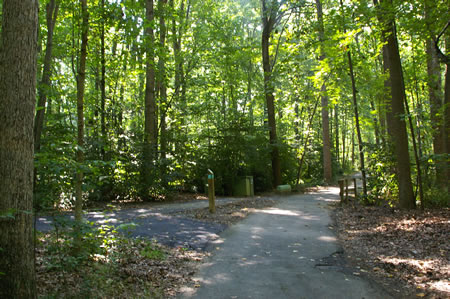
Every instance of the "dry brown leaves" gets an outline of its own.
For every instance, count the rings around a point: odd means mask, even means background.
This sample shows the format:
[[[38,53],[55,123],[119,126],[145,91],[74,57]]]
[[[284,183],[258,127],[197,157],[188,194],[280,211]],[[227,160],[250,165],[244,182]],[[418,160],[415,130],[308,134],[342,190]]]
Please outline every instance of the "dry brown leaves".
[[[211,222],[223,224],[227,225],[231,225],[236,223],[248,216],[251,212],[256,210],[273,206],[277,202],[273,200],[257,197],[255,198],[248,198],[244,199],[234,202],[218,206],[216,206],[216,212],[212,214],[209,212],[209,208],[194,209],[174,212],[173,215],[182,215],[182,216],[198,220]]]
[[[419,211],[404,211],[383,207],[346,206],[338,207],[335,214],[339,238],[346,252],[349,259],[359,265],[377,279],[398,292],[399,297],[414,296],[432,298],[450,298],[450,209]],[[403,284],[405,288],[398,288]]]
[[[96,259],[90,259],[77,266],[77,268],[69,270],[63,260],[54,259],[55,253],[49,252],[49,244],[45,241],[38,247],[36,261],[37,285],[39,297],[64,298],[164,298],[175,296],[180,286],[190,282],[197,266],[208,254],[203,252],[189,251],[183,248],[171,248],[147,241],[127,239],[124,243],[116,247],[112,252],[113,256],[100,256]],[[142,253],[150,246],[152,251],[162,254],[163,258],[150,258]],[[69,255],[61,254],[60,259],[67,259]]]

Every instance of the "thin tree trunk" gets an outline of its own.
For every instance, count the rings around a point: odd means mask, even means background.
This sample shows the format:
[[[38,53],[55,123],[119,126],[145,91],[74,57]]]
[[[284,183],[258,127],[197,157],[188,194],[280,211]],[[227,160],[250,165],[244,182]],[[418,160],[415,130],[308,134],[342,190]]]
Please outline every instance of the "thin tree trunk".
[[[101,118],[101,159],[105,161],[106,160],[105,153],[105,147],[108,140],[106,130],[106,112],[105,108],[106,102],[106,68],[105,45],[105,19],[106,18],[102,17],[101,22],[101,75],[100,79],[101,99],[101,110],[100,114]],[[105,0],[101,0],[102,15],[105,15],[103,11],[105,8]]]
[[[344,109],[344,118],[343,122],[344,126],[342,132],[342,167],[345,172],[346,166],[346,144],[347,126],[347,109]]]
[[[396,171],[399,187],[399,203],[401,208],[410,209],[416,206],[411,179],[410,159],[408,145],[408,140],[405,121],[402,116],[406,113],[404,105],[405,97],[402,69],[397,40],[394,17],[392,17],[393,6],[391,0],[381,0],[381,5],[378,4],[378,0],[373,0],[378,10],[378,17],[383,28],[383,39],[386,44],[384,47],[383,55],[385,55],[385,62],[389,71],[390,91],[390,108],[387,112],[388,130],[394,149],[396,167]]]
[[[33,152],[34,148],[33,127],[33,122],[35,110],[36,90],[38,11],[38,2],[33,0],[3,1],[0,56],[0,229],[0,298],[36,298],[35,271],[34,259],[32,215],[33,203]]]
[[[334,112],[335,130],[335,155],[338,166],[339,164],[340,151],[339,132],[339,113],[340,111],[339,106],[337,103],[335,106]]]
[[[38,152],[40,150],[41,142],[40,143],[43,128],[44,124],[45,108],[47,100],[47,96],[49,92],[50,88],[51,80],[50,82],[51,72],[52,53],[53,45],[53,33],[57,18],[59,7],[59,3],[55,3],[55,0],[51,0],[46,7],[47,35],[47,39],[43,70],[42,77],[41,81],[38,86],[38,101],[36,114],[35,118],[34,133],[34,144],[35,152]]]
[[[315,104],[314,108],[309,120],[307,130],[307,135],[305,139],[304,145],[304,149],[302,153],[302,155],[299,160],[299,162],[297,174],[296,187],[298,188],[300,182],[302,169],[304,162],[304,157],[305,159],[307,149],[309,144],[311,127],[312,125],[313,119],[315,115],[317,108],[318,104],[318,100]]]
[[[411,138],[413,143],[414,154],[417,170],[417,178],[418,188],[421,206],[421,210],[424,210],[424,196],[422,180],[421,166],[418,151],[417,145],[415,137],[415,133],[411,115],[410,112],[408,103],[405,97],[405,106],[408,117],[411,134]]]
[[[374,113],[374,115],[372,118],[375,130],[375,143],[377,146],[378,147],[381,145],[380,140],[380,135],[379,124],[377,118]],[[370,100],[371,113],[372,112],[376,112],[376,109],[375,104],[373,100]]]
[[[269,50],[270,42],[270,37],[275,24],[276,15],[275,4],[272,2],[269,9],[266,4],[266,0],[262,0],[262,19],[263,23],[262,40],[262,53],[264,77],[264,89],[268,115],[269,135],[269,139],[271,147],[272,174],[273,176],[273,188],[281,184],[281,168],[279,154],[277,135],[275,115],[275,103],[272,75],[272,68]]]
[[[84,162],[84,97],[85,89],[86,67],[87,54],[88,32],[88,26],[89,17],[88,13],[87,0],[80,0],[81,6],[82,21],[81,28],[81,42],[80,57],[77,76],[76,78],[77,86],[77,143],[76,160],[78,165],[76,173],[75,194],[75,219],[76,223],[75,230],[75,249],[78,254],[81,249],[81,233],[82,211],[83,200],[82,193],[82,189],[84,173],[83,174],[82,165]]]
[[[365,164],[363,144],[362,139],[360,126],[359,119],[359,114],[357,102],[356,85],[354,76],[353,65],[351,57],[351,53],[348,49],[347,55],[349,66],[350,75],[352,84],[352,92],[354,109],[355,121],[356,128],[358,141],[360,161],[360,170],[362,174],[363,192],[364,197],[367,198],[367,188],[366,175]]]
[[[353,123],[351,127],[352,132],[351,147],[351,155],[352,165],[351,163],[352,169],[355,167],[355,160],[356,162],[355,155],[355,129],[353,125]]]
[[[331,184],[332,180],[332,170],[331,147],[331,143],[329,119],[328,102],[328,98],[326,84],[322,83],[321,91],[322,121],[322,129],[323,151],[323,170],[324,180],[326,184]],[[321,48],[319,60],[323,62],[326,58],[324,40],[324,28],[323,15],[322,4],[320,0],[316,0],[316,5],[318,22],[319,24],[318,29],[320,45]]]

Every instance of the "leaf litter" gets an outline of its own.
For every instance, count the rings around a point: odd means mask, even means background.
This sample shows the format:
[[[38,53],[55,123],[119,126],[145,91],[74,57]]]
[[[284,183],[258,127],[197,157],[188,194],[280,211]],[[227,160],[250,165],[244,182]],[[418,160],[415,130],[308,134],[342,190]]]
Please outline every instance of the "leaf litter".
[[[421,297],[430,298],[450,298],[450,209],[446,208],[421,211],[416,210],[412,211],[399,210],[386,207],[370,207],[354,204],[337,207],[334,214],[339,239],[346,252],[348,260],[368,272],[372,278],[386,285],[387,289],[394,290],[399,298]]]

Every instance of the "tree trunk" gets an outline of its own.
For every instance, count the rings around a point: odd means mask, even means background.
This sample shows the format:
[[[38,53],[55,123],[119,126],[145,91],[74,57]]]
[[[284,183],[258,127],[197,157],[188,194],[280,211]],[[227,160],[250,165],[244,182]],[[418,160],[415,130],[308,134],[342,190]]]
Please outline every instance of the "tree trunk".
[[[166,31],[167,33],[165,18],[166,13],[166,8],[167,0],[159,0],[158,5],[160,28],[160,44],[158,66],[158,82],[160,94],[160,140],[161,162],[161,179],[163,187],[167,187],[167,163],[166,159],[167,149],[167,130],[166,117],[169,103],[167,103],[166,71]]]
[[[345,172],[346,166],[346,144],[347,126],[347,112],[345,108],[344,111],[344,117],[343,124],[344,126],[342,130],[342,167]]]
[[[340,151],[339,132],[339,106],[337,103],[334,108],[334,113],[335,131],[335,155],[337,163],[338,166],[340,162],[339,156],[340,158]]]
[[[355,124],[357,133],[359,154],[360,158],[360,168],[362,175],[363,190],[363,194],[366,199],[367,195],[367,189],[366,176],[365,163],[363,146],[360,126],[359,119],[359,114],[357,102],[356,86],[353,69],[353,65],[351,57],[351,53],[348,49],[347,55],[349,66],[350,75],[352,84],[352,91],[354,110],[355,120]]]
[[[328,104],[328,100],[326,84],[324,83],[322,84],[321,93],[322,97],[321,101],[322,107],[322,129],[323,151],[323,170],[324,180],[326,184],[331,184],[332,180],[332,170],[331,147],[331,141],[330,132]],[[319,24],[318,28],[319,32],[319,40],[321,49],[319,61],[324,61],[326,57],[324,46],[324,28],[323,17],[322,4],[320,0],[316,0],[316,5],[318,22]]]
[[[0,298],[36,298],[32,216],[33,196],[33,152],[34,148],[33,127],[33,122],[35,110],[36,90],[38,11],[38,2],[33,0],[12,0],[3,1],[0,58],[0,250]]]
[[[76,223],[75,230],[75,250],[79,253],[81,246],[81,233],[82,211],[83,200],[82,193],[82,189],[84,173],[83,174],[82,165],[84,162],[84,96],[85,90],[86,68],[87,52],[89,17],[88,13],[87,0],[80,0],[81,6],[82,21],[81,28],[81,42],[80,57],[77,76],[76,78],[77,86],[77,145],[76,160],[78,165],[76,174],[75,193],[75,219]]]
[[[264,77],[264,89],[268,115],[269,137],[271,148],[272,174],[273,176],[273,188],[281,184],[281,169],[276,128],[275,111],[275,104],[274,91],[272,79],[272,68],[269,50],[271,33],[274,27],[276,16],[275,4],[271,3],[270,9],[266,5],[266,1],[262,0],[262,18],[263,22],[262,41],[262,53]]]
[[[38,101],[34,127],[34,146],[35,152],[39,152],[41,143],[40,142],[44,123],[45,109],[48,94],[50,89],[51,65],[52,60],[53,38],[54,27],[56,22],[59,7],[59,3],[55,3],[55,0],[51,0],[46,7],[47,35],[47,39],[43,70],[41,82],[38,86]]]
[[[399,186],[399,203],[401,208],[410,209],[416,206],[411,180],[410,157],[409,158],[408,140],[405,121],[404,117],[405,111],[404,103],[405,97],[402,69],[397,40],[394,17],[391,17],[393,9],[391,0],[382,0],[379,6],[377,0],[373,0],[378,10],[378,17],[383,28],[383,40],[386,44],[383,52],[385,65],[389,71],[390,91],[390,109],[387,110],[387,118],[388,130],[394,150],[397,177]]]
[[[434,47],[434,40],[436,36],[426,39],[427,71],[428,78],[427,78],[430,107],[430,111],[432,130],[433,144],[434,154],[442,156],[445,152],[445,146],[444,119],[442,111],[443,101],[441,71],[438,55]],[[445,175],[446,171],[445,169],[446,163],[444,158],[436,158],[436,180],[441,189],[445,189],[447,186],[448,180]],[[432,8],[430,5],[429,1],[425,1],[425,21],[430,32],[432,32],[432,27],[434,20],[432,14]]]
[[[145,33],[147,58],[146,65],[146,78],[145,101],[145,113],[144,136],[144,144],[143,171],[142,175],[143,179],[143,192],[142,196],[146,199],[149,195],[149,189],[152,183],[153,174],[152,176],[153,161],[156,159],[157,149],[157,119],[156,113],[157,107],[155,99],[155,72],[154,33],[153,28],[149,25],[154,23],[154,5],[153,0],[146,0],[146,20]]]
[[[106,113],[105,109],[106,101],[106,68],[105,45],[105,16],[104,12],[105,6],[105,0],[102,0],[101,3],[102,15],[104,16],[101,20],[101,75],[100,79],[101,99],[101,110],[100,114],[101,120],[101,159],[106,162],[105,151],[105,147],[108,140],[106,130]]]
[[[446,66],[445,82],[444,89],[444,103],[445,107],[444,120],[444,128],[445,152],[448,156],[450,153],[450,64],[447,63]],[[450,175],[450,163],[447,158],[446,169],[447,172],[445,176],[448,182]],[[448,36],[446,40],[446,45],[447,49],[450,49],[450,39]],[[448,183],[447,185],[447,191],[448,189]]]
[[[312,127],[314,117],[317,109],[318,104],[318,100],[315,104],[314,108],[309,120],[307,130],[307,135],[305,138],[304,145],[304,149],[301,156],[298,161],[299,161],[298,169],[297,171],[296,188],[298,189],[299,184],[300,182],[304,160],[308,147],[310,139],[311,125]]]

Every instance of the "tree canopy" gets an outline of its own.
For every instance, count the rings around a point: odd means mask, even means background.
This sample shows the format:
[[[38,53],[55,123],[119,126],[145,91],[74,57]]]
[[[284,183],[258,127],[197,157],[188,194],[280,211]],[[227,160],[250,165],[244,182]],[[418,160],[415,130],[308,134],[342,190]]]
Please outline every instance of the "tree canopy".
[[[448,10],[445,3],[430,1],[324,1],[222,0],[218,1],[172,0],[167,1],[87,0],[88,19],[84,100],[83,115],[77,114],[77,79],[80,75],[84,26],[82,7],[77,1],[47,0],[40,3],[39,59],[38,66],[39,93],[47,97],[38,105],[37,112],[46,115],[37,134],[40,142],[36,152],[35,207],[72,206],[75,196],[75,173],[83,172],[82,194],[84,202],[133,199],[158,200],[178,191],[203,192],[205,187],[205,176],[209,168],[215,172],[217,193],[232,195],[234,185],[240,176],[250,175],[254,177],[256,191],[267,191],[280,184],[290,184],[298,187],[335,182],[339,176],[362,170],[367,174],[367,201],[373,203],[388,202],[396,205],[405,183],[411,186],[401,204],[417,202],[419,185],[423,188],[423,205],[447,201],[439,190],[447,188],[448,175],[448,91],[445,59],[448,46],[447,20],[439,12]],[[392,73],[393,64],[386,52],[388,48],[398,52],[397,77]],[[84,120],[83,144],[77,143],[77,122]],[[400,125],[404,127],[401,148],[396,131]],[[397,87],[402,98],[393,99]],[[83,154],[84,159],[77,158],[76,152]],[[398,110],[393,110],[393,103],[398,103]]]

